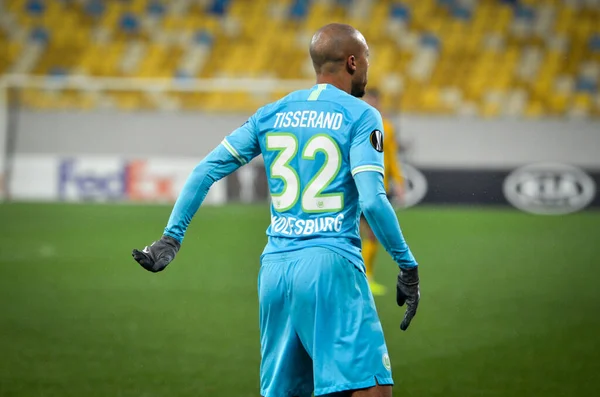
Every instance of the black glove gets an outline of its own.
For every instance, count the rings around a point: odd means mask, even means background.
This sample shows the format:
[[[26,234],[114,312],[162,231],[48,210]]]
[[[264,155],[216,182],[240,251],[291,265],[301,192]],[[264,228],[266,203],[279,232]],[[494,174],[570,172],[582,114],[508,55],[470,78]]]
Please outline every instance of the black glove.
[[[163,270],[174,258],[180,248],[180,243],[172,237],[166,236],[163,235],[160,240],[153,242],[150,246],[146,246],[142,251],[133,248],[132,254],[133,258],[143,267],[147,270],[153,272],[158,272]]]
[[[397,282],[397,304],[402,307],[406,301],[407,308],[402,322],[400,326],[401,330],[405,331],[409,326],[412,319],[415,316],[420,299],[420,291],[419,284],[418,267],[415,267],[407,269],[400,269]]]

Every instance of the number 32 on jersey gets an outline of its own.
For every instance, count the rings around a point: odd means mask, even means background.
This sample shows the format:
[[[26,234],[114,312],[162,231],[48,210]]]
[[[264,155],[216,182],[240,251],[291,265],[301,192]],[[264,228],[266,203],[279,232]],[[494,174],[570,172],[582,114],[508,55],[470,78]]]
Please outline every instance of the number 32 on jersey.
[[[270,166],[270,177],[282,180],[284,186],[280,193],[271,193],[274,208],[279,212],[284,212],[294,207],[301,196],[302,211],[309,213],[336,212],[344,208],[344,193],[322,193],[336,177],[341,167],[341,153],[338,145],[330,136],[323,134],[316,134],[302,147],[301,161],[314,161],[318,152],[322,152],[325,156],[325,161],[320,169],[306,185],[302,192],[300,192],[300,179],[297,173],[288,163],[299,153],[298,141],[294,134],[286,133],[268,133],[266,137],[267,151],[278,151],[279,153]]]

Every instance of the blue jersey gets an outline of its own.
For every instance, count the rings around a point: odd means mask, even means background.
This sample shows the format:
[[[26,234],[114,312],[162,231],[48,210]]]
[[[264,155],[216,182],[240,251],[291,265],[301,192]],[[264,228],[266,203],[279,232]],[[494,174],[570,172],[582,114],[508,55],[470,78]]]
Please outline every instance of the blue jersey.
[[[271,223],[267,231],[268,243],[263,254],[291,251],[313,246],[322,246],[337,252],[359,266],[363,266],[360,250],[359,221],[360,212],[357,187],[352,176],[364,171],[384,173],[383,152],[383,128],[381,116],[377,110],[364,102],[331,85],[319,84],[308,90],[296,91],[276,102],[259,109],[246,123],[224,139],[223,146],[243,165],[259,154],[263,154],[271,198]]]
[[[262,153],[264,157],[271,196],[271,224],[267,231],[269,238],[264,254],[283,253],[313,246],[324,247],[337,252],[359,267],[364,268],[360,252],[359,217],[361,208],[374,233],[400,268],[410,268],[418,265],[404,238],[393,209],[386,197],[383,178],[383,129],[381,115],[373,107],[328,84],[319,84],[309,90],[297,91],[274,103],[261,108],[243,125],[232,133],[196,166],[186,182],[175,204],[163,234],[182,242],[190,223],[213,183],[230,174]]]

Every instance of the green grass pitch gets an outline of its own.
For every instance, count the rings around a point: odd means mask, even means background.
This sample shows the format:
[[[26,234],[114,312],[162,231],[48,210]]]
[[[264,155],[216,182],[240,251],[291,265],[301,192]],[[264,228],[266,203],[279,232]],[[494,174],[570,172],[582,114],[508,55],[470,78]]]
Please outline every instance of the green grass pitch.
[[[131,248],[140,248],[160,235],[171,208],[158,206],[0,204],[0,396],[144,397],[157,396],[258,396],[259,340],[256,284],[259,255],[266,240],[264,233],[269,218],[267,206],[232,206],[200,209],[177,259],[161,274],[146,273],[130,256]],[[392,293],[376,299],[393,364],[396,396],[483,397],[600,396],[600,211],[557,217],[532,216],[506,209],[469,209],[420,207],[399,213],[405,234],[421,266],[422,305],[410,329],[404,333],[398,328],[403,311],[396,307]],[[397,269],[382,249],[378,258],[377,279],[393,290]]]

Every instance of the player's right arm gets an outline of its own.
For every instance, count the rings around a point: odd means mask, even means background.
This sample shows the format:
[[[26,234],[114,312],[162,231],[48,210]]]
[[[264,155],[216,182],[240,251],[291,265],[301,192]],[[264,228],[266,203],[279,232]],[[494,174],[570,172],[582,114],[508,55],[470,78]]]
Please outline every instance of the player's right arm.
[[[375,109],[369,108],[363,114],[357,123],[352,140],[350,152],[350,163],[352,172],[359,195],[360,205],[365,216],[375,235],[400,268],[397,287],[397,302],[401,307],[406,301],[407,309],[401,325],[401,329],[406,330],[416,312],[420,297],[418,270],[418,265],[404,238],[396,215],[387,197],[384,186],[383,127],[381,116]]]
[[[202,203],[212,185],[250,161],[260,153],[260,148],[257,136],[256,114],[243,125],[229,135],[209,154],[198,164],[189,176],[177,199],[162,237],[141,251],[134,249],[132,255],[137,262],[147,270],[154,272],[162,271],[174,258],[180,247],[189,224]]]

